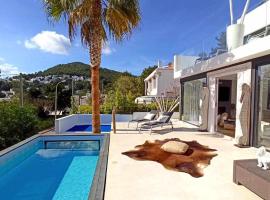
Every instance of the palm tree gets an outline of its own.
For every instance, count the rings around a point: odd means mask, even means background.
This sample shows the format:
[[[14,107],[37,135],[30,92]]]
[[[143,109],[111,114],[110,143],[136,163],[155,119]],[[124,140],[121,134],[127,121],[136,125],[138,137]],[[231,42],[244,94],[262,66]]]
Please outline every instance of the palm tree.
[[[100,107],[99,70],[101,62],[102,46],[107,40],[109,36],[117,42],[119,42],[131,35],[133,29],[137,27],[140,21],[140,12],[138,0],[43,0],[48,17],[54,21],[59,21],[62,17],[67,20],[69,29],[69,35],[71,42],[74,38],[78,30],[80,31],[81,41],[89,49],[90,59],[92,104],[92,117],[93,133],[100,133]]]

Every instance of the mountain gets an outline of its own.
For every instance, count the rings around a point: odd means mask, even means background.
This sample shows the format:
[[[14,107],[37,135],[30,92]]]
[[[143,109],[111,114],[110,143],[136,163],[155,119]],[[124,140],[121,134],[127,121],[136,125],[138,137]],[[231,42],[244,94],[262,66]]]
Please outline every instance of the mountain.
[[[31,78],[39,76],[56,75],[75,75],[80,76],[89,77],[90,70],[90,66],[84,63],[78,62],[71,62],[73,63],[63,64],[59,64],[46,70],[42,71],[32,74],[25,75],[26,77]],[[113,83],[116,79],[122,75],[126,74],[126,72],[120,72],[113,70],[105,68],[100,68],[100,80],[104,80],[104,82],[109,83]]]
[[[74,62],[72,63],[64,64],[60,64],[50,68],[42,72],[39,72],[38,75],[44,75],[42,76],[51,75],[64,75],[62,74],[71,75],[76,75],[80,76],[89,77],[90,66],[87,64],[79,62]],[[105,68],[100,68],[100,73],[101,79],[104,78],[114,79],[120,76],[123,73],[113,70],[112,70]]]

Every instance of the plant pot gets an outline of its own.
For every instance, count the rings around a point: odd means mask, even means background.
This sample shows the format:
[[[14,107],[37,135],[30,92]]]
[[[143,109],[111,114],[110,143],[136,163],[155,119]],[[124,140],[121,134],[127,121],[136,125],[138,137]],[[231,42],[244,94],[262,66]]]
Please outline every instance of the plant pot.
[[[234,24],[227,27],[227,46],[229,51],[239,47],[243,45],[244,37],[244,24]]]

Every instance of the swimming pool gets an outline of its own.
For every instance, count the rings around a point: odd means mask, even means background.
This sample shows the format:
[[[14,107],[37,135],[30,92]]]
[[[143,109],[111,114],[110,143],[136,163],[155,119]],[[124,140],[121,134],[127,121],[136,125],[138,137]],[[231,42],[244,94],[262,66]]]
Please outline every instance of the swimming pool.
[[[0,155],[0,199],[46,199],[62,200],[69,199],[88,199],[99,159],[101,146],[103,141],[103,136],[88,137],[82,136],[46,136],[48,137],[42,136],[26,142],[22,146],[16,147],[11,151],[5,152]]]
[[[68,132],[92,132],[92,125],[76,125],[71,128],[66,131]],[[111,125],[102,125],[100,126],[101,130],[102,133],[106,132],[110,132],[111,130]]]

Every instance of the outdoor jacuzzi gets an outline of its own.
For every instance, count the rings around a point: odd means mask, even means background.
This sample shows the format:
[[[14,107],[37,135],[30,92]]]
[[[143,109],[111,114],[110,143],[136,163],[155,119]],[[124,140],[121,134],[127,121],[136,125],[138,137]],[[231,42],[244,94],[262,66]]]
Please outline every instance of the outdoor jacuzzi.
[[[107,161],[107,154],[109,142],[109,134],[105,135],[70,135],[66,136],[44,135],[36,135],[20,143],[0,152],[0,199],[18,199],[22,200],[35,199],[49,199],[60,200],[68,199],[72,200],[77,199],[95,199],[96,196],[103,196],[104,187]]]
[[[90,132],[91,134],[92,130],[92,125],[76,125],[66,131],[67,132]],[[111,130],[111,125],[101,125],[100,128],[101,132],[104,133],[109,133]]]
[[[92,132],[92,124],[91,126],[92,119],[92,115],[90,114],[72,114],[74,115],[70,115],[57,119],[55,123],[55,133],[58,134],[80,133],[86,133],[91,134]],[[112,126],[111,128],[112,120],[112,115],[110,114],[102,114],[100,115],[101,119],[101,133],[107,133],[111,132]],[[126,114],[117,114],[116,117],[116,121],[119,122],[127,122],[132,119],[132,115]]]

